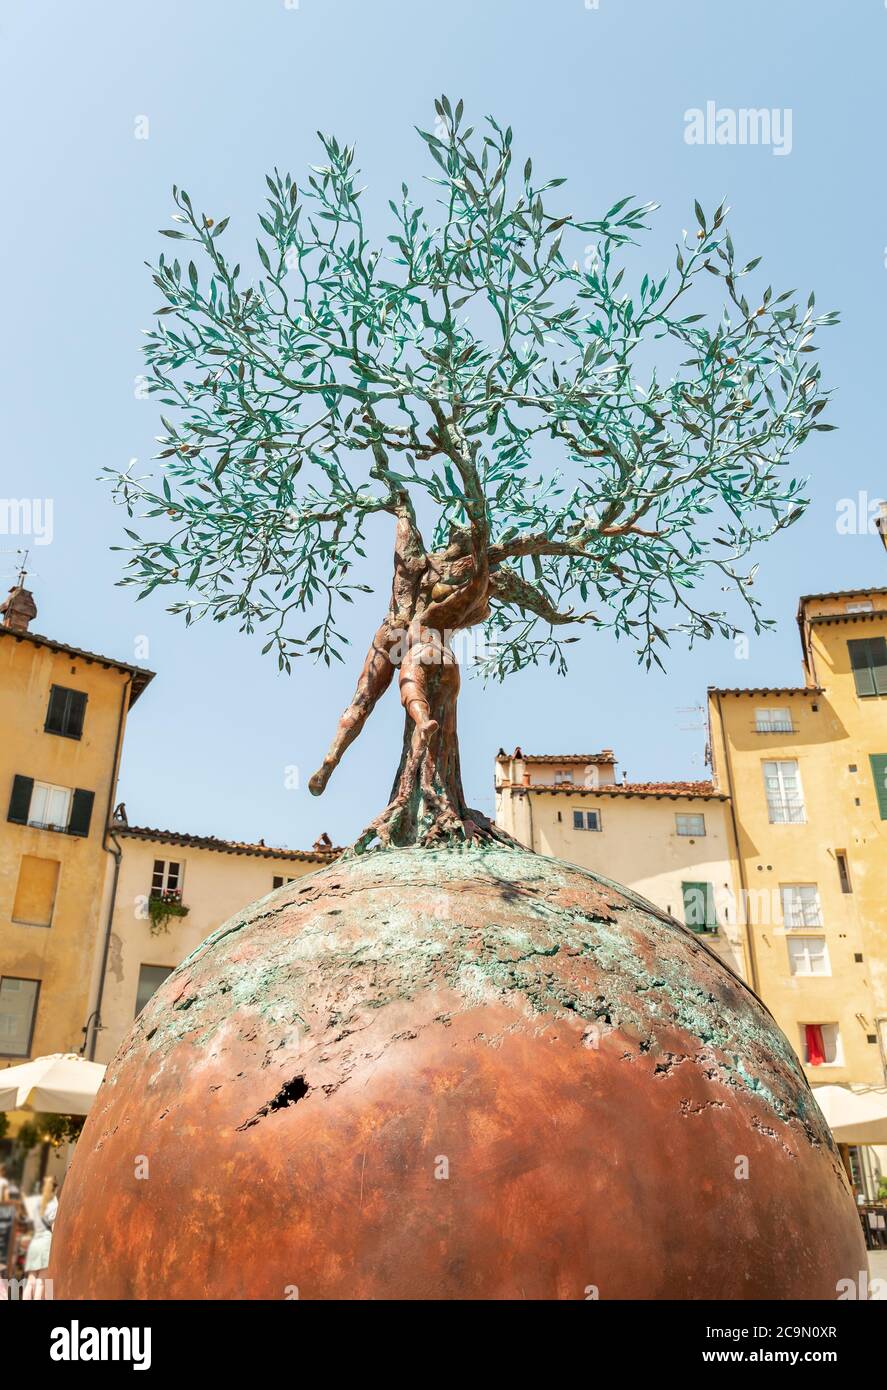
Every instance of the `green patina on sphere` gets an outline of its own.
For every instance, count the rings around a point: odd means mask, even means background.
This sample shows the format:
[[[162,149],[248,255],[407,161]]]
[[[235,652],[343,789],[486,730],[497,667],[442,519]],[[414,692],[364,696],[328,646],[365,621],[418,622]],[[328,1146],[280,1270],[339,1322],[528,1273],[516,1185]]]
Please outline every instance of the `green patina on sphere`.
[[[155,1298],[381,1298],[419,1299],[836,1298],[838,1281],[867,1268],[859,1224],[841,1161],[795,1055],[767,1010],[697,936],[637,895],[586,871],[523,850],[486,847],[390,850],[343,859],[273,893],[229,920],[176,969],[142,1012],[111,1066],[76,1152],[54,1238],[52,1271],[57,1297]],[[147,1158],[148,1179],[136,1176],[137,1156]]]

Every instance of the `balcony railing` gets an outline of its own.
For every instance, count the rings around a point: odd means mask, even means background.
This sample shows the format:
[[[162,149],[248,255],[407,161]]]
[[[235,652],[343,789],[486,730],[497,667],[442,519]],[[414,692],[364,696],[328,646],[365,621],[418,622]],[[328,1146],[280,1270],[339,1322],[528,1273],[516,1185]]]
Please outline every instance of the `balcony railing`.
[[[770,823],[780,823],[803,824],[806,820],[804,803],[794,801],[768,799],[768,811]]]

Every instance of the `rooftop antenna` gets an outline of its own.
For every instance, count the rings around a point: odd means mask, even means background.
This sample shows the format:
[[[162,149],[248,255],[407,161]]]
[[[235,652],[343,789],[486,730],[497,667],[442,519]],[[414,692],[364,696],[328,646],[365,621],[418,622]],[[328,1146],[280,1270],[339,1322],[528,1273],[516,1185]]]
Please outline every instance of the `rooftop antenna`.
[[[27,563],[29,555],[29,549],[20,550],[16,552],[22,556],[22,561],[17,580],[17,587],[23,587],[25,578],[27,574]]]

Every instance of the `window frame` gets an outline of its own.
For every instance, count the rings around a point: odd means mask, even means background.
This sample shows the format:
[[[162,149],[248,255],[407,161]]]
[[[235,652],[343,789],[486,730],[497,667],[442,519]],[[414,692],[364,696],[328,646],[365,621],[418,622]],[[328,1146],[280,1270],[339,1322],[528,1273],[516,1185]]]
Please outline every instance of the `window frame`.
[[[822,906],[818,883],[813,883],[792,883],[779,885],[780,898],[784,930],[788,932],[801,931],[808,931],[812,928],[823,928]],[[787,895],[798,892],[799,900],[802,905],[801,914],[804,919],[800,922],[789,921],[790,914],[787,910]],[[804,898],[801,890],[811,890],[815,898],[815,907],[816,921],[808,921],[805,916]]]
[[[138,1018],[153,996],[174,971],[176,966],[168,967],[154,962],[140,962],[135,999],[134,1019]],[[142,979],[142,973],[145,969],[154,970],[163,970],[167,972],[140,1006],[138,1008],[139,991]]]
[[[185,865],[184,859],[170,860],[155,858],[152,865],[151,884],[149,899],[162,898],[165,893],[176,893],[181,901],[182,896]],[[169,881],[170,877],[170,870],[174,865],[176,870],[175,883],[171,885]],[[161,882],[159,886],[155,886],[154,880],[158,877],[157,865],[162,865],[162,869],[160,874]]]
[[[31,794],[28,812],[27,825],[31,828],[54,831],[67,834],[70,823],[73,806],[73,788],[34,779]],[[53,820],[37,820],[34,816],[34,802],[39,790],[48,793],[64,793],[67,799],[66,806],[66,815],[63,823]]]
[[[85,723],[85,717],[88,700],[88,693],[74,688],[53,683],[50,687],[49,697],[44,724],[44,732],[56,736],[68,738],[78,741],[82,739]],[[66,727],[56,728],[50,726],[50,717],[56,692],[66,697],[61,723]],[[77,696],[77,706],[80,712],[79,728],[75,733],[70,730],[72,706],[71,696]]]
[[[832,972],[827,939],[824,935],[820,936],[798,933],[792,933],[786,937],[790,976],[794,978],[828,978],[832,976]],[[820,971],[810,969],[800,970],[795,968],[796,954],[805,955],[809,965],[815,954],[822,958],[826,968]],[[815,953],[809,948],[812,942],[821,949]]]
[[[785,824],[798,825],[807,823],[806,807],[799,759],[762,759],[761,764],[769,824]],[[797,805],[793,808],[786,796],[785,776],[782,770],[786,767],[794,767],[797,787]],[[774,775],[779,785],[779,809],[786,812],[796,808],[801,814],[797,817],[785,814],[778,817],[774,816],[774,803],[771,799],[769,781]],[[770,767],[777,769],[775,775],[767,772]]]
[[[699,935],[713,935],[717,933],[720,925],[717,912],[714,883],[710,881],[691,881],[681,880],[681,892],[682,908],[684,915],[684,926],[693,933]],[[702,889],[704,893],[704,921],[701,925],[688,921],[687,890],[697,890]],[[709,917],[709,906],[712,910]]]
[[[675,812],[675,834],[682,838],[705,838],[707,833],[704,813]],[[681,822],[691,820],[700,821],[702,826],[701,830],[693,830],[681,829]]]
[[[839,884],[842,895],[849,895],[853,893],[853,883],[850,870],[849,857],[845,849],[835,850],[835,859],[839,880]]]
[[[816,1022],[816,1020],[804,1019],[798,1025],[802,1041],[801,1052],[801,1059],[804,1066],[809,1067],[818,1072],[822,1067],[840,1067],[844,1065],[843,1042],[839,1021]],[[834,1030],[834,1060],[815,1064],[808,1061],[806,1031],[808,1026]]]
[[[0,1000],[2,1000],[2,988],[4,981],[11,980],[20,983],[36,985],[30,1019],[30,1028],[27,1043],[27,1049],[24,1053],[12,1052],[4,1049],[2,1045],[3,1040],[0,1034],[0,1057],[11,1058],[18,1060],[28,1060],[32,1055],[34,1035],[36,1027],[37,1014],[40,1002],[42,986],[42,980],[32,977],[19,977],[0,973]]]
[[[847,640],[848,655],[857,698],[862,699],[874,699],[887,697],[887,637],[877,635]],[[860,689],[860,678],[864,673],[870,679],[872,690]],[[868,653],[867,660],[864,664],[857,661],[856,656],[864,647]],[[877,662],[874,653],[876,648],[883,659]]]
[[[795,732],[791,707],[777,706],[755,706],[755,732],[761,734],[770,734],[783,733],[790,734]]]

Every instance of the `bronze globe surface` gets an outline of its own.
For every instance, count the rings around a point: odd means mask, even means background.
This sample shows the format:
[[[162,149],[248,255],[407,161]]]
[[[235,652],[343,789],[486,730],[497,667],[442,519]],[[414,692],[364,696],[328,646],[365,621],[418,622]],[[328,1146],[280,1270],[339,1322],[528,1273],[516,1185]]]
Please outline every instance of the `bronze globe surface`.
[[[519,849],[391,849],[343,860],[286,886],[232,918],[175,970],[142,1012],[111,1066],[77,1148],[53,1239],[55,1297],[131,1299],[835,1299],[837,1282],[867,1268],[860,1228],[843,1166],[793,1051],[765,1008],[698,937],[638,896],[590,873]]]

